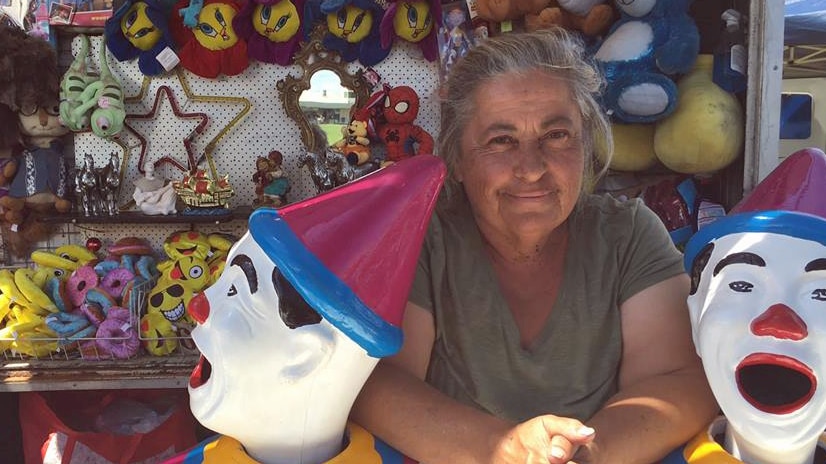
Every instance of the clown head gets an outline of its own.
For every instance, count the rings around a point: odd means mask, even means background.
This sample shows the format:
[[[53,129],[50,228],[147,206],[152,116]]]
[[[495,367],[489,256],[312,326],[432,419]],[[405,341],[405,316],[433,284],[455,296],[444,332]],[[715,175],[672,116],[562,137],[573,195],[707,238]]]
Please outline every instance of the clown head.
[[[688,302],[694,340],[713,391],[729,423],[726,443],[754,462],[808,462],[805,457],[814,452],[818,438],[826,426],[826,391],[822,382],[826,371],[826,222],[822,182],[826,173],[826,156],[820,151],[804,150],[789,157],[727,216],[700,230],[686,246],[685,264],[693,282]],[[787,460],[789,455],[803,455],[801,460]]]
[[[251,457],[264,462],[323,462],[340,452],[343,430],[353,401],[379,358],[396,353],[401,345],[400,322],[422,238],[444,174],[444,166],[436,157],[417,157],[423,159],[399,164],[400,169],[387,169],[317,197],[278,210],[261,207],[250,216],[248,233],[230,249],[224,270],[217,282],[191,300],[187,311],[198,324],[191,336],[203,356],[191,377],[189,387],[192,414],[206,427],[239,440]],[[343,247],[337,239],[342,233],[359,238]]]

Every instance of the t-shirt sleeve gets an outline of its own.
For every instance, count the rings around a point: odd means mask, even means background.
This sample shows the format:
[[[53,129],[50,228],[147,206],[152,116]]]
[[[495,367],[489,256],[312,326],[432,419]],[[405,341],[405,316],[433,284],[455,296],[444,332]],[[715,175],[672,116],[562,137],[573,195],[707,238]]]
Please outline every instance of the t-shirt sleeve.
[[[628,299],[642,290],[667,279],[683,273],[682,255],[674,245],[665,226],[655,213],[637,199],[633,208],[632,221],[632,230],[620,262],[620,272],[621,278],[618,304],[622,304]]]

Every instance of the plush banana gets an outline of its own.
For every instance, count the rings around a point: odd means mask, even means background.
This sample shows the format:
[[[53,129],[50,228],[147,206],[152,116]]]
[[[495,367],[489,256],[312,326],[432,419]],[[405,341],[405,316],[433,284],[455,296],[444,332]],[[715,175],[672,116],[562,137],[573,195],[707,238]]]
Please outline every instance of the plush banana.
[[[32,304],[19,290],[14,280],[14,273],[7,269],[0,269],[0,293],[9,297],[11,302],[16,302],[28,306]]]
[[[23,333],[32,331],[37,327],[42,324],[42,318],[40,322],[35,321],[23,322],[10,322],[6,324],[7,325],[0,330],[0,353],[5,351],[12,346],[12,345]]]
[[[44,357],[58,350],[58,341],[45,337],[40,333],[36,331],[27,331],[19,334],[18,338],[12,343],[11,348],[17,352],[32,357],[37,358]]]
[[[4,318],[10,313],[11,309],[11,305],[12,303],[10,297],[4,294],[0,294],[0,325]]]
[[[82,265],[88,264],[90,262],[99,259],[95,253],[83,246],[74,244],[68,244],[56,248],[55,254],[61,257]]]
[[[46,310],[50,312],[57,312],[58,308],[48,295],[33,281],[34,271],[29,268],[18,268],[14,274],[14,281],[21,293],[35,306]]]
[[[31,260],[40,266],[62,269],[70,272],[75,270],[81,266],[79,263],[63,257],[51,252],[43,250],[36,250],[31,253]]]

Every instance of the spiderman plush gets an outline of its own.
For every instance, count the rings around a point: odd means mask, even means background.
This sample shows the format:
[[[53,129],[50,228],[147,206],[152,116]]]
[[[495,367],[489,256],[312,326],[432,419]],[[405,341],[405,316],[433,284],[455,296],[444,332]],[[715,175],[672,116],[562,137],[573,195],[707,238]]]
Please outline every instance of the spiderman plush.
[[[419,112],[419,97],[411,87],[405,86],[391,87],[385,87],[382,91],[384,95],[384,106],[381,112],[381,119],[377,129],[378,136],[384,142],[386,149],[386,155],[383,165],[398,161],[419,154],[433,154],[434,141],[431,135],[419,126],[413,123]]]

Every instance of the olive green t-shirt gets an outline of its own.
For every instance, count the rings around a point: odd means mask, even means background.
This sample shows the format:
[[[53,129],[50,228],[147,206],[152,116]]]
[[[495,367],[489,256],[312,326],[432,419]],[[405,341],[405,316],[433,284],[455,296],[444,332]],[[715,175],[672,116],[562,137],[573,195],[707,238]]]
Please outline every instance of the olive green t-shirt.
[[[658,217],[639,200],[618,201],[609,196],[591,195],[568,220],[570,231],[563,278],[556,301],[538,337],[528,350],[521,348],[519,332],[498,285],[492,266],[482,244],[482,239],[466,201],[455,201],[448,207],[439,206],[431,221],[419,261],[409,301],[434,312],[436,336],[427,376],[428,382],[453,398],[501,417],[519,421],[547,413],[586,420],[591,417],[617,389],[617,372],[622,352],[620,305],[639,291],[683,272],[681,256]]]

